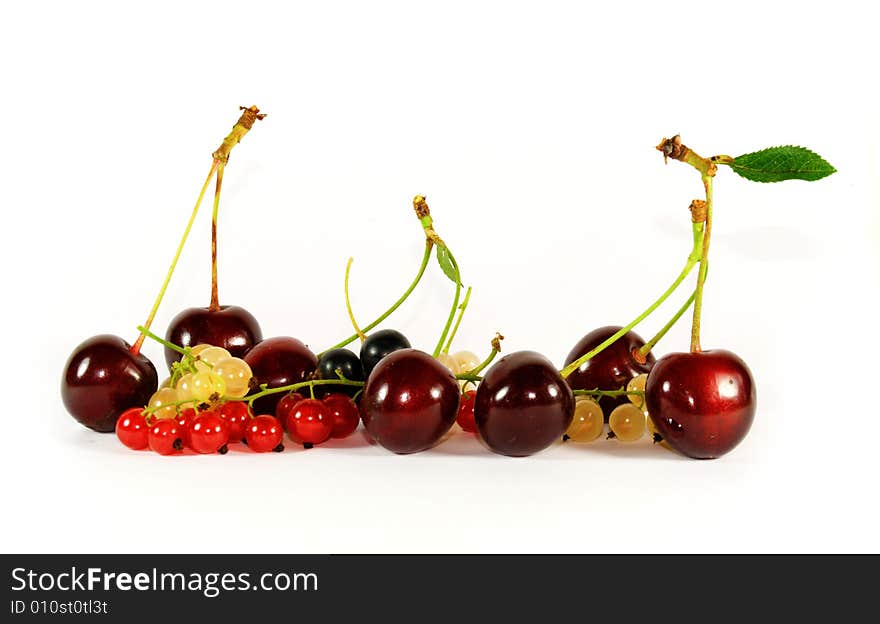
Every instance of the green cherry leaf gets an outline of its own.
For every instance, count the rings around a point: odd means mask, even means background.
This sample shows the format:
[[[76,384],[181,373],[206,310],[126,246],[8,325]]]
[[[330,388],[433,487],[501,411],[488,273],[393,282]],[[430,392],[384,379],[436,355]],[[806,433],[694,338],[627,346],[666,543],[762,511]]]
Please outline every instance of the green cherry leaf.
[[[795,146],[780,146],[766,149],[736,157],[730,165],[733,170],[740,176],[752,181],[766,183],[795,179],[810,181],[818,180],[836,172],[835,168],[817,154],[806,148]]]
[[[436,249],[437,260],[441,268],[448,278],[455,283],[459,283],[459,273],[455,262],[448,248],[444,245],[438,245]]]

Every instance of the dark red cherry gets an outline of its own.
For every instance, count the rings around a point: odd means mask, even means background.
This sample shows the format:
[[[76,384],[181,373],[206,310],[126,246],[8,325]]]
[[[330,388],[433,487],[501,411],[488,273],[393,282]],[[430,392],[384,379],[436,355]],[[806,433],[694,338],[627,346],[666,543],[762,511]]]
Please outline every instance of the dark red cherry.
[[[254,452],[267,452],[274,451],[279,452],[283,450],[282,440],[283,438],[283,430],[281,424],[274,416],[268,415],[259,415],[249,421],[245,429],[245,438],[247,446]]]
[[[243,308],[236,306],[221,306],[219,310],[213,311],[208,308],[195,307],[184,310],[173,318],[166,333],[166,340],[181,347],[193,347],[199,344],[208,344],[224,348],[234,357],[243,358],[258,343],[262,340],[262,331],[257,321],[252,314]],[[165,359],[169,368],[181,358],[180,353],[165,347]]]
[[[646,381],[646,406],[657,429],[669,445],[683,454],[693,458],[708,459],[720,457],[738,445],[747,434],[753,422],[756,406],[756,392],[753,378],[747,365],[734,353],[724,350],[711,350],[695,353],[673,353],[663,356],[654,365]]]
[[[379,361],[391,353],[403,349],[409,349],[411,345],[407,338],[401,333],[392,329],[386,329],[370,333],[361,346],[360,355],[360,360],[362,364],[365,375],[369,376],[372,371]]]
[[[357,428],[360,423],[360,413],[358,408],[349,396],[345,394],[331,394],[324,397],[322,401],[328,409],[333,423],[333,427],[331,437],[336,438],[345,438],[352,434]]]
[[[253,348],[244,358],[250,367],[257,384],[267,384],[270,389],[302,382],[315,371],[317,364],[317,357],[299,340],[289,337],[275,337],[264,340]],[[278,393],[261,398],[254,402],[254,412],[260,414],[274,414],[278,403],[284,394]]]
[[[364,369],[358,356],[348,349],[340,348],[325,352],[319,357],[315,379],[338,379],[337,370],[342,373],[344,378],[351,381],[365,381]],[[314,391],[317,398],[322,398],[330,394],[339,393],[353,396],[360,388],[355,386],[333,385],[314,385]]]
[[[550,361],[542,355],[532,351],[521,351],[506,355],[491,367],[478,387],[474,407],[474,415],[480,438],[495,452],[511,456],[527,456],[547,448],[564,435],[573,418],[574,402],[572,391]]]
[[[625,387],[630,380],[640,374],[649,372],[655,361],[653,354],[649,353],[644,363],[638,362],[633,356],[633,351],[641,348],[644,344],[643,338],[631,330],[590,360],[584,363],[566,379],[571,389],[583,389],[618,390]],[[584,336],[569,353],[565,361],[566,366],[592,350],[622,328],[618,326],[607,326],[595,330]],[[613,408],[628,402],[627,396],[620,397],[603,397],[598,401],[605,415],[606,423]]]
[[[79,345],[67,359],[61,383],[61,392],[63,403],[70,414],[83,425],[100,432],[114,432],[118,417],[128,408],[146,405],[158,386],[158,377],[155,367],[144,355],[131,353],[131,346],[121,338],[113,335],[99,335],[88,339]]]
[[[448,368],[426,353],[413,349],[404,349],[395,351],[381,360],[371,373],[364,388],[360,405],[363,421],[368,432],[379,444],[396,453],[412,453],[424,450],[436,444],[455,422],[460,396],[458,383]]]

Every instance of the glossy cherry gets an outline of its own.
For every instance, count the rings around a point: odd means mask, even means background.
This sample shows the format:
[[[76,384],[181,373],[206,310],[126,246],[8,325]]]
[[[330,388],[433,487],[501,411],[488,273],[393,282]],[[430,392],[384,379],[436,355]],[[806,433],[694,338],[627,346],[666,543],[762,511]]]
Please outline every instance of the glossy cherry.
[[[124,411],[117,420],[115,428],[116,434],[119,440],[127,447],[134,450],[142,450],[148,448],[148,437],[149,427],[143,414],[142,415],[143,408],[139,407],[135,407]]]
[[[341,372],[345,379],[353,381],[365,381],[364,370],[359,357],[348,349],[338,348],[326,352],[319,356],[315,379],[338,379],[337,370]],[[313,387],[316,397],[321,398],[330,394],[339,393],[354,396],[359,389],[355,386],[337,385],[318,385]]]
[[[64,405],[70,414],[83,425],[100,432],[114,432],[118,417],[129,407],[146,405],[158,386],[158,377],[154,365],[142,354],[132,353],[131,346],[121,338],[113,335],[99,335],[88,339],[79,345],[68,358],[61,382],[61,393]]]
[[[274,416],[268,415],[259,415],[249,420],[245,429],[245,438],[247,446],[254,452],[267,452],[274,451],[279,452],[283,450],[282,440],[283,438],[283,430],[281,424]]]
[[[485,375],[477,390],[474,409],[475,420],[480,436],[490,449],[498,453],[511,456],[527,456],[546,448],[563,436],[572,420],[574,408],[574,397],[571,390],[559,373],[547,358],[533,351],[520,351],[505,356],[492,366]]]
[[[349,396],[345,394],[331,394],[324,397],[322,401],[329,411],[333,424],[331,435],[334,438],[345,438],[352,434],[357,428],[360,423],[360,413],[358,408]]]
[[[190,446],[196,453],[208,454],[217,452],[223,454],[227,453],[227,444],[229,440],[229,432],[227,424],[219,415],[211,411],[207,411],[198,415],[191,423],[189,427]]]
[[[242,358],[258,343],[262,340],[262,331],[257,321],[252,314],[245,309],[237,306],[221,306],[216,310],[198,307],[185,309],[173,318],[166,333],[166,340],[181,347],[192,347],[198,344],[208,344],[224,348],[234,357]],[[178,352],[165,347],[165,357],[168,368],[182,356]]]
[[[673,353],[664,356],[657,361],[648,377],[645,391],[647,409],[655,426],[665,441],[679,452],[692,458],[707,459],[720,457],[738,445],[747,434],[753,422],[756,406],[756,393],[753,377],[747,365],[734,353],[724,350],[711,350],[693,353]]]
[[[301,341],[291,337],[272,337],[264,340],[252,349],[244,358],[250,367],[257,384],[267,384],[270,389],[293,384],[304,381],[316,370],[317,358]],[[254,411],[259,414],[275,414],[278,402],[282,399],[283,392],[266,396],[254,402]]]
[[[379,361],[391,353],[403,349],[409,349],[411,345],[407,338],[401,333],[392,329],[385,329],[373,333],[367,336],[366,340],[362,343],[360,353],[360,360],[362,364],[365,375],[369,376]]]
[[[567,378],[569,386],[573,389],[584,389],[617,390],[625,387],[632,378],[640,374],[649,372],[655,361],[653,354],[649,353],[642,364],[633,357],[633,350],[637,350],[644,346],[643,338],[631,330],[590,360],[584,363]],[[607,326],[596,329],[584,336],[569,353],[565,361],[566,366],[592,350],[622,328],[618,326]],[[602,397],[599,401],[607,423],[608,416],[614,408],[627,402],[626,396],[620,397]]]
[[[331,437],[334,424],[334,420],[327,406],[321,401],[314,399],[304,399],[296,404],[290,412],[287,419],[287,431],[293,441],[308,447],[324,442]]]
[[[456,421],[463,430],[474,434],[477,430],[474,413],[474,409],[476,393],[473,389],[462,393]]]
[[[154,451],[162,455],[168,455],[179,453],[183,448],[183,432],[180,428],[176,419],[172,418],[165,419],[156,419],[150,427],[148,435],[149,448]]]
[[[227,401],[220,406],[216,411],[219,417],[224,420],[227,424],[230,442],[241,442],[245,437],[245,432],[250,420],[251,420],[247,404],[242,401]]]
[[[396,453],[412,453],[424,450],[436,444],[449,430],[455,421],[458,409],[460,394],[458,383],[448,368],[426,353],[413,349],[401,349],[388,355],[378,363],[368,378],[361,400],[361,412],[366,429],[379,444]]]

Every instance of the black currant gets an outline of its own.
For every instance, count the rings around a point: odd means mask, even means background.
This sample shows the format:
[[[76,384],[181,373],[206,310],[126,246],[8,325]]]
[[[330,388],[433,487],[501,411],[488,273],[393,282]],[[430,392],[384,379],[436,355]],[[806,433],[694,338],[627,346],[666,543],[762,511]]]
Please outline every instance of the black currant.
[[[336,348],[323,353],[319,358],[315,379],[338,379],[337,370],[339,370],[345,379],[353,381],[365,381],[364,369],[358,356],[347,348]],[[352,397],[360,388],[356,386],[334,385],[314,385],[315,396],[322,397],[332,393],[341,393]]]
[[[370,334],[362,344],[360,352],[360,359],[366,376],[369,376],[373,369],[380,360],[391,353],[398,350],[411,348],[411,344],[405,336],[396,330],[390,329],[385,329]]]

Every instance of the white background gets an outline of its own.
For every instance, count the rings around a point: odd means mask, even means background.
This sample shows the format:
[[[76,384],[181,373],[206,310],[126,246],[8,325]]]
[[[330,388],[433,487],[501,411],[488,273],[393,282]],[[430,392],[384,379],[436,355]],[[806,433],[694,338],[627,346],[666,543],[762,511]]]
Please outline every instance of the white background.
[[[876,489],[880,433],[876,407],[878,188],[877,98],[873,90],[878,52],[872,21],[848,3],[455,3],[316,3],[310,7],[269,3],[8,3],[3,10],[0,187],[3,222],[2,378],[5,382],[2,551],[289,552],[410,551],[880,551]],[[365,323],[397,297],[416,270],[424,242],[410,199],[423,192],[474,293],[456,345],[484,353],[495,330],[505,333],[504,351],[535,348],[559,364],[580,336],[601,324],[625,324],[662,292],[682,266],[690,246],[689,201],[702,193],[697,172],[677,162],[665,166],[654,144],[677,131],[698,153],[735,155],[776,144],[805,144],[830,160],[840,172],[818,183],[753,184],[723,168],[716,181],[716,216],[704,317],[703,347],[731,348],[749,363],[758,383],[759,408],[752,432],[739,448],[719,461],[693,462],[647,444],[560,445],[526,460],[495,456],[461,432],[429,452],[397,457],[357,436],[307,452],[170,458],[128,451],[111,435],[94,435],[66,415],[57,388],[66,357],[79,342],[96,333],[116,333],[132,341],[156,293],[215,149],[238,117],[238,106],[254,104],[269,114],[233,153],[225,179],[220,228],[221,302],[244,305],[260,319],[265,335],[295,335],[319,351],[349,333],[341,286],[346,258],[354,256],[352,292],[356,313]],[[157,320],[160,334],[176,311],[209,300],[209,209],[203,210]],[[424,283],[391,323],[424,350],[432,349],[452,299],[451,285],[433,263]],[[652,335],[688,295],[684,289],[639,329]],[[686,319],[658,347],[658,354],[688,347]],[[149,343],[145,352],[160,366],[162,349]]]

